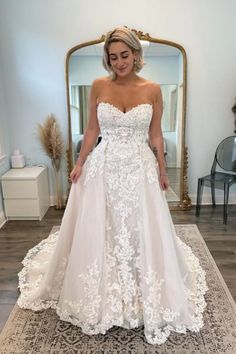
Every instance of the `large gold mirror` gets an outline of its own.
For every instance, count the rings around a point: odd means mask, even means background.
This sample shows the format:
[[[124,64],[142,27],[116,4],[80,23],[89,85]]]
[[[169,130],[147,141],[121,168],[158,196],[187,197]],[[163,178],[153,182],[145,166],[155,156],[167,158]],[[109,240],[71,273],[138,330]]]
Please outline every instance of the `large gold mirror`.
[[[145,65],[140,74],[141,76],[156,82],[160,84],[162,90],[164,111],[163,109],[162,127],[164,139],[165,151],[165,156],[170,182],[170,186],[166,194],[167,201],[171,210],[180,209],[188,210],[191,206],[191,201],[188,195],[187,184],[187,165],[188,161],[187,150],[185,143],[186,99],[187,67],[186,54],[184,48],[178,44],[170,41],[153,38],[148,34],[145,34],[140,31],[136,31],[143,47]],[[94,79],[108,75],[102,65],[103,44],[105,36],[103,35],[99,39],[77,45],[68,51],[66,59],[66,78],[67,94],[68,116],[68,149],[67,153],[68,163],[68,176],[77,158],[77,154],[87,124],[88,114],[88,99],[91,85]]]

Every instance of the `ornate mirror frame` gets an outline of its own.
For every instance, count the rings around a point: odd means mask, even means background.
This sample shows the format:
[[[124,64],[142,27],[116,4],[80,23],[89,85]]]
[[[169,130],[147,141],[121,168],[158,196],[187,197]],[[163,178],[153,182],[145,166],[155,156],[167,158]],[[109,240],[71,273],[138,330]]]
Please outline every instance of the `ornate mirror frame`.
[[[180,183],[180,199],[177,203],[170,202],[169,205],[170,210],[189,210],[191,207],[191,200],[188,194],[188,182],[187,178],[188,158],[188,150],[185,144],[186,113],[186,99],[187,77],[187,60],[186,53],[184,49],[180,44],[167,40],[160,39],[151,37],[148,33],[144,34],[143,32],[132,29],[137,35],[140,40],[161,44],[172,46],[180,50],[182,54],[183,58],[183,87],[182,110],[182,114],[181,153]],[[65,70],[66,84],[67,103],[68,119],[68,147],[66,152],[67,158],[67,169],[68,179],[74,164],[73,159],[72,135],[71,122],[70,102],[69,85],[69,62],[71,54],[81,48],[104,42],[105,38],[105,35],[103,35],[98,39],[87,42],[85,42],[75,46],[69,50],[66,56]]]

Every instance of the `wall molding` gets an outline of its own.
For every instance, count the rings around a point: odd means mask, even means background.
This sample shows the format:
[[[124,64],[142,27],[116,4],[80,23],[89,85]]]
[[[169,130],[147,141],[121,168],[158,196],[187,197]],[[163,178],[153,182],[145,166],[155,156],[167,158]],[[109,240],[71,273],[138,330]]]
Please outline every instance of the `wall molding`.
[[[49,198],[49,206],[55,206],[55,202],[56,196],[52,195],[50,195]],[[62,201],[65,203],[67,199],[67,196],[65,195],[62,196]]]
[[[210,194],[205,194],[203,193],[202,197],[202,201],[201,205],[212,205],[212,201],[211,196]],[[217,195],[216,193],[216,204],[219,205],[223,205],[224,203],[224,197],[222,192],[221,195]],[[229,192],[229,205],[233,205],[236,204],[236,195],[232,193],[231,195]],[[196,205],[197,196],[196,194],[192,194],[191,196],[190,194],[191,201],[193,205]]]

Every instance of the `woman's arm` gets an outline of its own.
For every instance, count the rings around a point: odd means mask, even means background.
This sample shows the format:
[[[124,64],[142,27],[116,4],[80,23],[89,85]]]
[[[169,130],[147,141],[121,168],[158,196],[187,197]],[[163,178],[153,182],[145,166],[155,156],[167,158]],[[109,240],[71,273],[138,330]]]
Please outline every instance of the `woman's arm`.
[[[77,158],[76,164],[71,173],[70,178],[72,182],[76,182],[78,179],[82,171],[82,167],[88,155],[91,151],[95,144],[98,136],[100,132],[100,130],[97,118],[97,101],[99,85],[99,80],[95,80],[92,85],[91,90],[89,102],[89,118],[88,125],[85,131],[81,148],[78,159]]]
[[[163,103],[161,90],[159,85],[155,84],[153,86],[153,94],[154,98],[153,109],[153,115],[149,130],[149,137],[150,145],[156,158],[158,162],[160,175],[160,182],[162,189],[166,190],[168,188],[169,184],[166,168],[166,165],[164,155],[164,147],[163,136],[161,128],[161,121],[163,110]]]

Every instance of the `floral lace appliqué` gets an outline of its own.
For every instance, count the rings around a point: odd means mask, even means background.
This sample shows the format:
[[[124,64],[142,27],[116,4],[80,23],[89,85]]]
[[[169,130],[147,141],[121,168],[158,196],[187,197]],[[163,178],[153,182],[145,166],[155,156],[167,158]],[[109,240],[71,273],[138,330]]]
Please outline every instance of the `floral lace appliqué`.
[[[184,315],[169,302],[166,292],[173,288],[168,288],[164,272],[159,274],[159,268],[149,259],[145,257],[142,240],[144,227],[142,197],[143,185],[152,190],[158,182],[158,168],[155,158],[148,144],[148,131],[152,115],[152,106],[147,104],[139,105],[125,114],[110,104],[102,103],[98,106],[98,117],[102,137],[102,141],[90,154],[83,168],[82,186],[88,191],[96,182],[96,178],[103,179],[105,194],[105,211],[104,239],[102,245],[102,255],[98,254],[88,260],[90,253],[80,255],[84,262],[84,268],[75,270],[75,282],[71,286],[74,291],[63,297],[63,291],[66,287],[67,265],[70,260],[70,254],[55,261],[58,266],[52,283],[47,283],[47,272],[52,262],[56,245],[60,245],[57,232],[29,251],[23,263],[24,267],[19,274],[19,286],[22,294],[18,300],[19,306],[36,310],[54,308],[61,319],[81,327],[83,332],[89,334],[104,333],[114,325],[129,328],[134,328],[144,324],[145,337],[150,344],[161,344],[165,342],[172,331],[185,334],[187,329],[198,332],[203,326],[203,312],[206,306],[204,295],[207,290],[204,271],[189,247],[177,237],[177,245],[183,253],[187,271],[182,280],[184,298],[186,305]],[[190,325],[184,322],[186,312]],[[94,239],[99,236],[95,232]],[[77,290],[80,296],[75,296]],[[86,240],[87,234],[82,235]],[[90,245],[86,247],[90,251]]]

